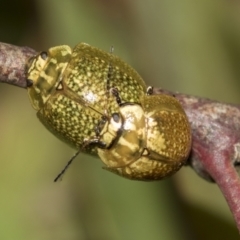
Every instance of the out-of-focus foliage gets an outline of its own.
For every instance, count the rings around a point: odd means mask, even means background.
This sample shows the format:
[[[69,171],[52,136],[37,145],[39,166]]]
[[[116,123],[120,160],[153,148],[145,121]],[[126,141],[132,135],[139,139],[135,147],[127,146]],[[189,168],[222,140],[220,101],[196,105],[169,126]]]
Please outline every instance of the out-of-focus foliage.
[[[1,98],[0,107],[0,158],[1,162],[0,179],[1,196],[0,201],[0,239],[49,240],[109,239],[114,240],[149,240],[162,239],[166,240],[209,239],[238,239],[237,231],[226,203],[216,185],[205,182],[201,179],[189,168],[184,168],[173,178],[154,183],[136,182],[123,179],[101,169],[102,164],[99,160],[80,155],[66,173],[62,182],[52,183],[55,177],[75,151],[54,137],[39,123],[29,102],[25,90],[1,84],[0,89]],[[148,84],[186,93],[215,99],[228,102],[240,102],[238,91],[240,74],[239,70],[240,54],[240,4],[236,1],[198,1],[194,2],[187,0],[178,1],[156,0],[147,1],[107,0],[75,0],[61,1],[57,0],[13,1],[1,0],[0,17],[1,41],[19,45],[27,45],[37,50],[43,50],[58,44],[76,45],[80,41],[86,42],[107,51],[113,44],[115,53],[136,68]]]

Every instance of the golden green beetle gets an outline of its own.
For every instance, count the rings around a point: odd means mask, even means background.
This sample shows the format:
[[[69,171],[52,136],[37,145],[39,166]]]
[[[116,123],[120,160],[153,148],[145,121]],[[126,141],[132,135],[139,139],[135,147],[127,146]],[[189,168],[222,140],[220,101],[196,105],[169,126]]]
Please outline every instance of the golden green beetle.
[[[28,92],[33,107],[38,111],[37,115],[42,123],[59,138],[74,146],[80,152],[98,155],[105,164],[105,169],[127,178],[139,180],[156,180],[170,175],[177,171],[186,161],[191,147],[191,134],[187,117],[180,104],[174,97],[167,95],[151,95],[152,87],[147,88],[144,82],[135,70],[111,53],[107,53],[84,43],[80,43],[73,49],[65,45],[51,48],[46,52],[42,52],[29,60],[27,71]],[[57,178],[64,172],[66,167]]]

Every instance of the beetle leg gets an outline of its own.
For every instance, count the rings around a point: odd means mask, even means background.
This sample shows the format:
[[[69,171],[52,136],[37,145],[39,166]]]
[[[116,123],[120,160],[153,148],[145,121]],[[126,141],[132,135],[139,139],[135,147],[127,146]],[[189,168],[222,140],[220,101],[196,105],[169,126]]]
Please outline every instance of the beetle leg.
[[[110,90],[112,94],[116,99],[117,104],[120,106],[122,103],[122,101],[119,95],[119,92],[117,88],[111,88]]]
[[[147,95],[152,95],[153,93],[153,87],[152,86],[148,86],[146,91]]]
[[[99,136],[100,134],[100,133],[104,127],[104,125],[105,125],[107,121],[107,117],[104,115],[103,115],[97,126],[95,128],[96,135]]]
[[[107,148],[106,143],[105,143],[100,140],[98,139],[100,138],[92,138],[94,139],[90,139],[88,140],[84,143],[83,148],[84,149],[88,146],[90,145],[95,146],[99,148],[103,149]]]

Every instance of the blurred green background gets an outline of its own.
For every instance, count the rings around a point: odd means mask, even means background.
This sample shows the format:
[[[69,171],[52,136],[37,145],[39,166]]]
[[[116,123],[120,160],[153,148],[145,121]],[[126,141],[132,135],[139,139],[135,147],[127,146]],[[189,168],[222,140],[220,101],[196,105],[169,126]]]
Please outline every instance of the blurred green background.
[[[50,134],[39,122],[28,100],[27,91],[1,83],[0,88],[1,99],[0,104],[0,157],[1,161],[0,176],[0,239],[9,240],[85,240],[186,240],[239,239],[238,233],[227,205],[217,186],[206,182],[198,177],[191,168],[185,167],[172,178],[152,183],[129,181],[102,170],[100,160],[83,155],[79,156],[71,166],[61,182],[53,183],[53,180],[75,151]],[[236,1],[203,0],[194,2],[189,0],[174,1],[162,0],[139,1],[117,0],[21,0],[0,0],[0,41],[22,46],[26,45],[40,51],[59,44],[67,44],[73,47],[79,42],[86,42],[107,51],[114,45],[114,53],[133,66],[145,80],[147,84],[167,89],[214,99],[226,102],[239,103],[240,55],[240,3]]]

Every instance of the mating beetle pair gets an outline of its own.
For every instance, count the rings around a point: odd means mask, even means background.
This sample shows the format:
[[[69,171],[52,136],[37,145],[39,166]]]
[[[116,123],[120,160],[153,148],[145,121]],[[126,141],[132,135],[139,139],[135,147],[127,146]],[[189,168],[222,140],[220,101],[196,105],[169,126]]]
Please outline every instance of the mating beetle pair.
[[[135,70],[111,53],[107,53],[84,43],[80,43],[73,49],[65,45],[51,48],[46,52],[42,52],[29,60],[27,71],[28,92],[33,107],[38,111],[37,115],[42,123],[59,138],[74,146],[80,152],[98,155],[105,164],[105,169],[127,178],[138,180],[157,180],[175,173],[186,161],[191,147],[191,138],[190,127],[186,115],[178,101],[174,97],[167,95],[152,95],[152,87],[147,88],[144,82]]]

